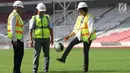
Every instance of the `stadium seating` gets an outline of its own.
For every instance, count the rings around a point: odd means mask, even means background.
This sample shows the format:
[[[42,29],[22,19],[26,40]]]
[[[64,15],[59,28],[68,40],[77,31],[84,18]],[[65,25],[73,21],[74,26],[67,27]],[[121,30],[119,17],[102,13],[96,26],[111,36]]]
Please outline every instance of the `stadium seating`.
[[[7,23],[7,19],[10,13],[0,13],[0,22],[5,23]],[[23,20],[25,20],[30,19],[33,14],[34,13],[30,13],[24,12],[22,13],[23,17],[22,15]]]
[[[94,24],[94,26],[97,30],[98,39],[93,42],[118,42],[127,41],[127,43],[130,39],[130,35],[127,33],[130,33],[130,28],[129,24],[130,22],[126,22],[127,18],[128,20],[130,16],[129,12],[130,14],[130,10],[127,11],[127,13],[122,13],[118,12],[117,7],[115,7],[115,8],[108,12],[109,13],[104,14],[102,18]],[[96,19],[98,19],[98,17],[99,17],[104,13],[110,9],[111,9],[111,7],[107,7],[105,8],[100,8],[102,9],[98,8],[94,8],[90,9],[90,11],[89,12],[93,14],[95,17],[96,15]],[[67,27],[72,26],[72,21],[70,21],[68,20],[67,23],[68,24],[70,24],[66,26],[69,26]],[[73,17],[75,16],[71,14],[70,13],[70,17],[74,18]],[[77,13],[79,12],[75,11],[76,14],[79,14]],[[62,29],[56,29],[59,30],[64,30]],[[64,32],[68,32],[66,31],[61,31]],[[62,25],[64,24],[62,23],[61,23]],[[66,18],[68,19],[69,19],[70,18]],[[129,5],[128,7],[130,7]],[[59,37],[60,39],[60,36]]]
[[[130,31],[130,30],[126,30],[128,31],[124,31],[119,33],[112,33],[112,34],[108,36],[104,36],[99,38],[94,41],[95,42],[118,42],[125,41],[129,42],[130,40],[130,33],[129,35]]]
[[[4,23],[0,23],[1,24],[0,27],[0,34],[4,34],[4,36],[7,32],[6,25]]]
[[[99,17],[100,16],[105,12],[111,8],[112,7],[102,7],[104,8],[97,7],[99,8],[95,8],[89,9],[89,13],[93,14],[95,17]]]
[[[34,16],[34,13],[23,12],[22,15],[23,20],[27,20],[30,19],[33,14]]]
[[[11,2],[17,1],[15,0],[0,0],[0,3]],[[20,0],[23,1],[33,1],[31,0]]]
[[[3,13],[1,14],[0,12],[0,22],[5,23],[7,22],[7,20],[9,13]]]
[[[7,2],[14,2],[16,0],[0,0],[0,3]]]
[[[128,12],[124,14],[117,12],[118,11],[117,8],[115,8],[105,14],[104,13],[113,7],[105,7],[103,8],[91,8],[89,11],[89,13],[92,13],[96,18],[96,19],[100,18],[101,15],[104,14],[101,19],[98,20],[94,26],[95,27],[97,31],[98,39],[93,42],[112,42],[129,41],[130,39],[130,35],[126,33],[130,33],[130,24],[129,20],[130,14],[130,10],[128,10]],[[72,31],[77,17],[79,13],[79,12],[75,10],[76,11],[74,11],[68,15],[70,16],[68,18],[67,16],[67,21],[65,25],[64,24],[64,19],[60,20],[60,24],[59,22],[57,27],[57,25],[55,26],[54,24],[54,38],[57,39],[62,37],[66,35]],[[7,13],[3,14],[0,14],[0,22],[5,23],[7,22],[7,18],[9,14]],[[29,19],[34,14],[32,13],[24,12],[22,18],[25,20]],[[27,41],[29,37],[28,36],[28,30],[25,30],[25,37]],[[0,29],[0,30],[2,34],[6,34],[6,29],[2,29],[4,28]],[[57,12],[55,19],[57,20],[61,15],[58,13]],[[53,19],[53,15],[51,15],[51,22]],[[28,24],[30,23],[26,23],[27,25],[26,29],[27,27],[28,29]],[[70,19],[71,17],[72,19],[72,20]],[[130,7],[129,5],[128,7]]]

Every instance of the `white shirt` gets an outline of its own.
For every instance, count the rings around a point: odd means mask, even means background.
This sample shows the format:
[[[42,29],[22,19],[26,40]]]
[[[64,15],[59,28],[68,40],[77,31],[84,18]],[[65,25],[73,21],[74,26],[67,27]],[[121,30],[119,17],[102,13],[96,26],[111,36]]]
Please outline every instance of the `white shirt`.
[[[34,22],[33,18],[30,19],[29,27],[29,31],[32,31],[34,28],[35,20]],[[49,28],[53,28],[53,26],[50,21],[49,19]],[[40,18],[39,14],[38,16],[37,14],[36,16]]]
[[[16,23],[16,19],[15,15],[12,14],[10,17],[10,30],[12,34],[12,39],[13,41],[17,41],[15,29]],[[20,16],[14,9],[13,12]],[[24,39],[20,40],[23,41],[23,40]]]
[[[94,25],[95,23],[95,19],[94,18],[90,16],[87,23],[88,25],[89,32],[92,33],[95,31]]]

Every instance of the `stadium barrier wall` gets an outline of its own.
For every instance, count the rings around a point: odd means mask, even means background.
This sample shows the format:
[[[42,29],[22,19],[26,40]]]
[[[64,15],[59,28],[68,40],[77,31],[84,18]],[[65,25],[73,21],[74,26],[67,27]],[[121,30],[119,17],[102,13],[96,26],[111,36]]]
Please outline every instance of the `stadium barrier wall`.
[[[104,43],[106,42],[102,43],[98,42],[93,42],[91,46],[91,48],[130,48],[130,42],[114,42]],[[75,44],[74,48],[82,48],[83,46],[83,44],[81,43],[76,45]],[[68,43],[63,43],[65,48],[67,47]],[[51,46],[51,48],[54,48],[54,46]]]

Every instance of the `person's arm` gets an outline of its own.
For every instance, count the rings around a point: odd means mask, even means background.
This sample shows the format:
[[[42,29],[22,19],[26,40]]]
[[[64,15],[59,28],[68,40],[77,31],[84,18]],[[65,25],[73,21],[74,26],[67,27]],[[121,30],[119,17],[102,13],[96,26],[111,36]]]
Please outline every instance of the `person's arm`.
[[[89,33],[90,33],[88,41],[89,39],[90,41],[90,38],[93,32],[94,34],[95,30],[94,27],[95,21],[94,17],[90,16],[92,17],[89,17],[88,23],[89,29]]]
[[[33,41],[32,34],[32,29],[29,33],[29,37],[30,41]]]
[[[12,34],[12,41],[17,41],[15,28],[16,24],[16,18],[13,14],[10,18],[10,30]]]
[[[11,39],[13,42],[14,46],[17,46],[18,42],[17,44],[16,32],[15,28],[16,24],[16,18],[13,14],[10,18],[10,31],[12,34],[12,39]]]
[[[53,44],[53,25],[50,21],[49,19],[49,23],[50,35],[50,42],[52,46]]]
[[[35,23],[33,19],[34,18],[31,18],[29,24],[29,38],[31,47],[33,47],[33,39],[32,32],[34,27],[34,23]]]
[[[80,18],[80,17],[79,15],[76,21],[76,25],[75,23],[74,28],[73,30],[69,35],[65,37],[65,40],[67,40],[71,37],[75,36],[76,34],[79,30],[78,26],[79,28],[78,21]]]
[[[67,40],[71,37],[75,36],[75,32],[71,32],[66,38],[65,36],[65,40]]]
[[[53,44],[53,28],[50,28],[51,39],[50,42],[52,46]]]
[[[75,24],[73,31],[68,35],[65,37],[65,40],[67,40],[72,37],[75,36],[78,31],[77,25]]]

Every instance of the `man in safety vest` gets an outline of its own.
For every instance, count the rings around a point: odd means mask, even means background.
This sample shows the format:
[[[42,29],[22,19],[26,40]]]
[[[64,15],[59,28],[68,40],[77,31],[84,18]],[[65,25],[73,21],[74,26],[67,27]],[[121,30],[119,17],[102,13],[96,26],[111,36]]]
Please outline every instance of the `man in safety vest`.
[[[8,39],[9,37],[12,41],[11,44],[12,42],[14,53],[14,64],[13,73],[21,73],[20,69],[24,53],[24,49],[23,38],[23,21],[21,17],[21,9],[24,8],[23,3],[22,5],[22,1],[15,1],[13,5],[14,10],[12,12],[9,16],[8,18],[7,27],[7,33]]]
[[[49,68],[49,61],[50,55],[49,57],[49,52],[50,46],[49,48],[50,42],[52,46],[53,44],[53,29],[52,29],[53,27],[51,23],[50,22],[50,16],[46,14],[45,15],[46,8],[45,4],[41,3],[39,3],[36,8],[38,11],[37,10],[37,15],[32,16],[31,21],[30,19],[30,24],[29,28],[30,32],[30,45],[32,45],[33,47],[33,41],[34,39],[34,49],[33,64],[33,73],[37,73],[39,64],[39,58],[41,50],[41,46],[44,54],[44,62],[45,60],[44,65],[44,72],[48,72]]]
[[[84,58],[84,72],[87,72],[88,71],[89,57],[89,51],[92,41],[92,40],[96,39],[96,34],[95,30],[93,26],[95,22],[94,21],[94,17],[90,14],[88,12],[88,7],[86,3],[84,2],[80,2],[78,5],[77,11],[78,9],[80,13],[80,14],[77,19],[76,24],[75,24],[73,32],[66,37],[65,40],[67,40],[71,37],[75,36],[76,34],[76,36],[69,44],[67,48],[61,58],[58,58],[57,60],[63,63],[65,63],[66,58],[69,53],[74,45],[78,44],[82,42],[83,42],[84,50],[83,48]]]

